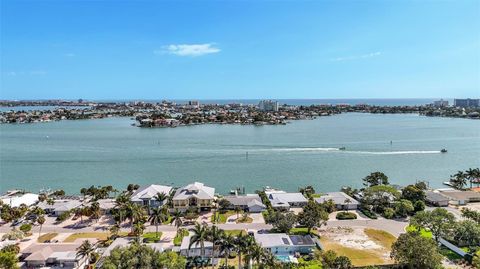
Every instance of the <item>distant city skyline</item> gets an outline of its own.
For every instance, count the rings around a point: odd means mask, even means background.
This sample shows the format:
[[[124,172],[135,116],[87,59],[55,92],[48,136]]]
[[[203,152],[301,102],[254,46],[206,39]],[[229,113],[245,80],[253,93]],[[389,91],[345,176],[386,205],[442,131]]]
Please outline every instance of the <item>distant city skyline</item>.
[[[431,99],[480,98],[480,2],[467,0],[434,2],[406,1],[291,1],[119,1],[18,1],[6,0],[1,2],[0,99],[72,99],[101,100],[122,99],[139,100],[178,99],[182,100],[269,99],[365,99],[420,98]]]

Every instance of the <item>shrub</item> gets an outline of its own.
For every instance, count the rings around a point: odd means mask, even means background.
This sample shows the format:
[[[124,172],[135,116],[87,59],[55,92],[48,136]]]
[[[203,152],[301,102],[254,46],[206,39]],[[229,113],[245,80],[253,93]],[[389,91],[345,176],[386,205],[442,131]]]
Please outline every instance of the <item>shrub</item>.
[[[387,219],[391,219],[393,218],[395,214],[395,210],[391,208],[386,208],[383,213],[383,216]]]
[[[349,212],[338,212],[336,215],[336,219],[343,220],[356,219],[357,217],[355,213]]]
[[[417,212],[425,210],[425,208],[426,206],[424,201],[419,200],[414,203],[414,211]]]
[[[31,231],[32,227],[32,225],[30,224],[22,224],[19,228],[22,232],[27,233]]]
[[[366,216],[371,219],[377,219],[377,215],[373,212],[364,208],[360,208],[360,211]]]
[[[71,216],[71,212],[69,211],[65,211],[56,218],[56,221],[61,222],[65,221],[67,219]]]

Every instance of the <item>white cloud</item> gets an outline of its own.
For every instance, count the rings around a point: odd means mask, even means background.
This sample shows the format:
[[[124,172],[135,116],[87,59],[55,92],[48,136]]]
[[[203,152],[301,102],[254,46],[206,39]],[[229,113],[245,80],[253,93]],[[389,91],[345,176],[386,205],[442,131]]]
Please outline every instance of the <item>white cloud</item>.
[[[155,50],[153,54],[171,54],[181,56],[201,56],[203,55],[217,53],[221,51],[218,47],[216,47],[211,43],[207,43],[205,44],[172,44],[164,47],[160,50]]]
[[[379,52],[374,52],[370,53],[361,55],[350,56],[344,57],[340,57],[331,59],[331,61],[343,61],[354,60],[365,59],[379,56],[383,53]]]

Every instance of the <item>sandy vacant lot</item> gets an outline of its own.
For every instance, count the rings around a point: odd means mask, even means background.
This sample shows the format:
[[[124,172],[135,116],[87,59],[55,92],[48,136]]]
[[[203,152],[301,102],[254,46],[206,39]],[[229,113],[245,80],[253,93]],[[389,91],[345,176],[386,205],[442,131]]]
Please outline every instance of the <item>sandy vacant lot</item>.
[[[322,245],[325,250],[333,250],[339,254],[337,255],[344,255],[350,258],[355,266],[361,266],[379,264],[386,264],[393,263],[389,256],[390,255],[391,245],[396,239],[394,236],[384,231],[359,227],[350,227],[346,228],[340,227],[335,228],[328,228],[320,231]]]

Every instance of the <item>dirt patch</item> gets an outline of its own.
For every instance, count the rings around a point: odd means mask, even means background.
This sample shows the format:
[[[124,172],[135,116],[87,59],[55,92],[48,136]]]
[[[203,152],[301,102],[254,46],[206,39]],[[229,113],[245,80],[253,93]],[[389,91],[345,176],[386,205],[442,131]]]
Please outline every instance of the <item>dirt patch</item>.
[[[386,232],[372,229],[366,229],[359,227],[338,227],[336,228],[328,228],[324,230],[320,230],[322,246],[327,250],[334,250],[340,255],[344,255],[350,258],[355,266],[360,266],[384,264],[389,264],[393,261],[389,258],[391,242],[395,240],[394,236]]]

